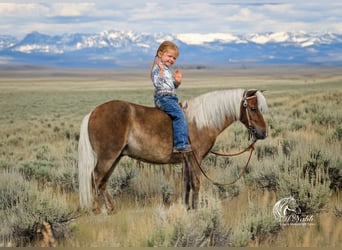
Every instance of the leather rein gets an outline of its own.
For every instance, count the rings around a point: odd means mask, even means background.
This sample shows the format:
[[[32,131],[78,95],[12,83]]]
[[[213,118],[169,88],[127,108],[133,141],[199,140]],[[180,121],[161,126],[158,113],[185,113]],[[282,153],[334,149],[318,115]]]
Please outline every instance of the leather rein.
[[[252,154],[254,150],[254,145],[256,142],[256,140],[255,140],[245,149],[238,153],[229,154],[225,153],[220,153],[212,151],[209,151],[213,154],[217,156],[223,156],[227,157],[232,156],[237,156],[242,154],[248,151],[250,151],[250,153],[247,162],[242,170],[236,179],[230,182],[226,183],[222,183],[215,181],[210,177],[206,174],[198,160],[196,156],[194,151],[189,152],[193,155],[197,166],[205,177],[211,182],[215,185],[222,186],[229,186],[237,182],[245,173],[251,159]]]

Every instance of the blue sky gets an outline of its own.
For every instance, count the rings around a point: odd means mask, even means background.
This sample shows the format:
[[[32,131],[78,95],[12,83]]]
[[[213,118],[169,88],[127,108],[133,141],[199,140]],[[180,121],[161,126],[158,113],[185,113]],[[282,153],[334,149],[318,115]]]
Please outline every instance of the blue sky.
[[[0,1],[0,35],[13,35],[19,38],[32,31],[36,31],[51,35],[80,32],[85,33],[97,33],[107,30],[119,30],[150,33],[171,33],[175,34],[192,33],[228,33],[236,35],[266,32],[299,31],[312,32],[332,32],[342,34],[342,0],[297,0],[293,1],[289,0],[225,0],[204,1],[200,0],[153,0],[99,0],[39,1],[31,0],[23,1],[15,0]]]

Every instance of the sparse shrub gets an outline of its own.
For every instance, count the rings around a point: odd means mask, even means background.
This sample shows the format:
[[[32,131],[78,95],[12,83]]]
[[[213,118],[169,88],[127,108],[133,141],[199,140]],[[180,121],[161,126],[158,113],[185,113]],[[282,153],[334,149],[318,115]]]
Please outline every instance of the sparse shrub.
[[[270,130],[271,134],[270,132],[271,137],[276,137],[282,134],[283,132],[284,134],[285,128],[278,126],[280,127],[275,127],[270,129],[271,131]]]
[[[319,114],[318,114],[312,117],[311,119],[313,124],[324,126],[334,126],[341,123],[342,119],[329,113],[325,113],[327,112]]]
[[[108,187],[110,192],[114,195],[119,195],[125,192],[126,192],[130,191],[130,187],[132,179],[138,175],[137,170],[132,166],[132,162],[130,161],[122,161],[122,164],[116,168],[111,177],[109,181]]]
[[[77,141],[78,141],[80,136],[79,132],[75,132],[77,133],[74,133],[74,140]]]
[[[282,145],[281,143],[282,149],[283,154],[287,157],[289,157],[291,153],[294,149],[296,145],[296,142],[293,140],[285,140],[287,139],[283,140]]]
[[[54,167],[53,162],[48,161],[44,160],[35,160],[37,161],[26,162],[22,163],[18,168],[20,172],[25,178],[26,180],[30,180],[34,179],[38,180],[41,184],[44,184],[48,182],[51,182],[53,175],[52,170]]]
[[[240,188],[237,184],[233,184],[233,185],[224,186],[220,185],[216,185],[213,187],[214,191],[214,192],[218,192],[220,199],[228,198],[232,198],[237,197],[240,193]],[[215,191],[216,190],[218,191]]]
[[[274,214],[262,212],[256,216],[252,216],[253,219],[250,222],[249,226],[252,240],[256,240],[260,243],[264,241],[268,238],[275,239],[275,238],[278,234],[281,228],[279,222],[275,221],[273,215]]]
[[[76,161],[73,150],[71,151],[70,147],[66,147],[66,153],[64,156],[65,159],[58,159],[51,155],[49,148],[46,144],[36,149],[36,159],[31,161],[24,161],[20,163],[17,167],[18,170],[26,180],[38,180],[39,185],[43,186],[48,184],[57,187],[61,190],[66,191],[75,191],[77,187],[76,165]]]
[[[321,150],[312,150],[310,153],[310,158],[303,166],[303,176],[308,176],[310,182],[314,182],[317,181],[317,174],[319,174],[322,170],[325,174],[326,173],[330,163],[330,160],[324,156]],[[321,180],[322,176],[318,181],[323,181],[325,180]]]
[[[299,206],[302,213],[315,213],[320,211],[326,204],[330,196],[330,191],[329,187],[330,183],[327,173],[322,168],[318,168],[314,171],[315,176],[314,180],[311,175],[310,177],[309,171],[304,171],[304,165],[301,164],[299,160],[297,160],[294,167],[290,164],[285,164],[285,170],[279,174],[279,182],[277,189],[279,197],[294,197]]]
[[[302,112],[300,110],[296,109],[294,111],[293,109],[292,116],[292,117],[297,119],[298,118],[302,116]]]
[[[309,179],[303,179],[294,178],[290,179],[290,177],[285,181],[285,177],[279,181],[279,185],[278,192],[280,197],[286,197],[293,196],[297,202],[302,214],[310,214],[319,212],[326,204],[330,196],[329,183],[327,182],[322,184],[314,185],[307,180]]]
[[[43,145],[35,150],[37,151],[36,155],[36,159],[39,160],[45,160],[47,161],[51,159],[51,157],[50,150],[48,145]]]
[[[258,147],[256,147],[256,153],[258,160],[260,160],[264,158],[269,157],[273,159],[277,156],[278,156],[278,147],[276,146],[270,145],[266,145],[262,144],[264,145],[258,145]]]
[[[174,193],[174,192],[171,186],[167,184],[165,184],[161,186],[161,190],[162,196],[163,204],[168,205],[171,203],[171,198]]]
[[[69,141],[71,138],[71,132],[68,130],[66,130],[65,132],[65,136]]]
[[[154,233],[147,239],[146,243],[147,247],[167,247],[167,245],[164,245],[166,240],[167,235],[166,237],[164,230],[161,228],[157,228]]]
[[[252,241],[256,241],[258,245],[266,241],[274,241],[280,231],[281,227],[280,223],[274,219],[273,214],[268,211],[260,210],[262,211],[256,211],[251,215],[246,217],[244,221],[241,222],[241,226],[233,233],[232,238],[232,247],[246,247]]]
[[[52,178],[52,183],[57,187],[64,192],[73,192],[77,191],[78,187],[78,175],[75,167],[76,163],[70,164],[69,161],[65,167],[61,167],[55,170],[53,175]]]
[[[292,122],[290,128],[291,130],[296,131],[297,131],[306,127],[306,126],[305,122],[296,120]]]
[[[328,170],[328,173],[330,181],[330,189],[336,190],[341,190],[342,188],[342,159],[338,159],[334,165],[332,163]]]
[[[264,161],[254,168],[250,174],[252,180],[251,184],[256,183],[259,188],[265,188],[269,190],[276,190],[277,184],[278,186],[279,176],[279,171],[281,171],[278,166],[277,163],[272,160],[268,160],[268,161],[264,160]]]
[[[147,240],[147,245],[155,247],[199,247],[222,246],[230,246],[230,241],[231,231],[225,228],[221,223],[222,209],[218,201],[212,199],[208,202],[209,206],[202,207],[195,211],[191,211],[187,212],[183,206],[179,204],[175,204],[167,209],[164,207],[159,207],[155,215],[156,223],[155,232],[152,233]]]
[[[337,125],[333,134],[333,138],[338,141],[342,141],[342,125],[338,125],[338,127]]]
[[[172,202],[177,198],[181,191],[182,185],[182,168],[181,164],[177,165],[161,165],[143,164],[139,167],[135,166],[135,161],[130,159],[130,162],[132,170],[135,171],[135,177],[130,182],[130,186],[126,193],[135,199],[135,200],[146,204],[146,202],[157,201],[159,202],[169,200],[168,202]]]
[[[1,161],[0,162],[0,172],[3,171],[8,171],[12,169],[12,171],[15,167],[14,163],[8,160],[5,161],[5,160]]]
[[[312,114],[316,114],[321,112],[320,106],[318,104],[314,103],[311,103],[307,105],[306,106],[304,109],[305,113]]]
[[[215,166],[215,167],[220,164],[220,157],[215,156],[217,155],[212,154],[208,154],[203,160],[203,164],[201,165],[209,166],[207,165],[211,166]],[[215,149],[211,149],[215,152],[217,152],[219,150],[217,146],[215,146]]]
[[[275,101],[276,102],[270,103],[269,104],[270,109],[272,107],[280,107],[284,105],[284,103],[283,102],[279,102]]]
[[[36,183],[27,181],[19,174],[15,172],[3,172],[0,176],[0,206],[1,238],[5,241],[10,241],[16,246],[32,246],[33,241],[37,239],[38,235],[37,233],[43,222],[47,222],[54,228],[59,228],[60,232],[58,235],[60,241],[64,236],[63,232],[69,222],[78,214],[76,207],[71,207],[67,202],[65,197],[59,195],[55,195],[47,190],[39,189]]]

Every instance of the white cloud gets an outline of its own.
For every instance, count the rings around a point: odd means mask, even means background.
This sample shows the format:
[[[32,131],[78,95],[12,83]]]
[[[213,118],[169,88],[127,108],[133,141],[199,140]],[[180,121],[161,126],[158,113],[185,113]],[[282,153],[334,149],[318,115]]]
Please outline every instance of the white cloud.
[[[236,36],[226,33],[210,33],[206,34],[190,33],[185,33],[183,34],[178,34],[177,37],[180,40],[188,44],[201,44],[204,42],[223,41],[228,42],[235,41],[239,41],[240,39]]]
[[[282,0],[263,1],[247,0],[243,1],[237,0],[218,0],[210,1],[200,0],[148,1],[134,0],[127,1],[117,0],[57,1],[51,0],[47,1],[35,0],[21,1],[17,0],[11,1],[0,1],[0,34],[24,35],[34,30],[45,33],[52,34],[70,32],[100,32],[104,30],[117,29],[130,30],[140,32],[162,32],[180,34],[191,33],[204,34],[209,33],[218,34],[222,33],[237,34],[242,34],[260,32],[274,32],[303,30],[309,32],[331,32],[342,33],[342,1],[325,0],[323,3],[319,0],[304,1]]]
[[[261,14],[254,12],[254,13],[248,8],[241,8],[238,13],[229,18],[230,21],[249,22],[252,20],[256,21],[257,20],[263,17]]]
[[[93,3],[57,3],[49,2],[47,3],[0,3],[0,13],[1,17],[7,17],[30,18],[35,17],[44,20],[44,18],[51,16],[70,16],[91,15],[92,11],[96,10],[96,5]]]
[[[95,8],[96,10],[96,5],[93,3],[53,3],[55,4],[51,4],[50,11],[49,15],[66,16],[74,16],[89,15]]]
[[[15,17],[22,18],[35,16],[39,17],[40,16],[44,16],[47,12],[48,14],[48,9],[45,5],[33,3],[0,3],[0,15],[2,18],[11,17]]]

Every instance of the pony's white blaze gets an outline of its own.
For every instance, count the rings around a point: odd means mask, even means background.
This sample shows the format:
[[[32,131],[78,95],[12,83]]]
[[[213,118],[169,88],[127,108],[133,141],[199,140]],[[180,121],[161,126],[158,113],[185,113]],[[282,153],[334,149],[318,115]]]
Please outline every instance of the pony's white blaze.
[[[88,126],[89,118],[91,113],[88,113],[83,119],[80,130],[80,135],[78,147],[78,159],[79,189],[79,193],[80,205],[82,208],[91,206],[93,198],[92,195],[92,174],[96,164],[97,160],[96,155],[91,146],[88,133]]]

